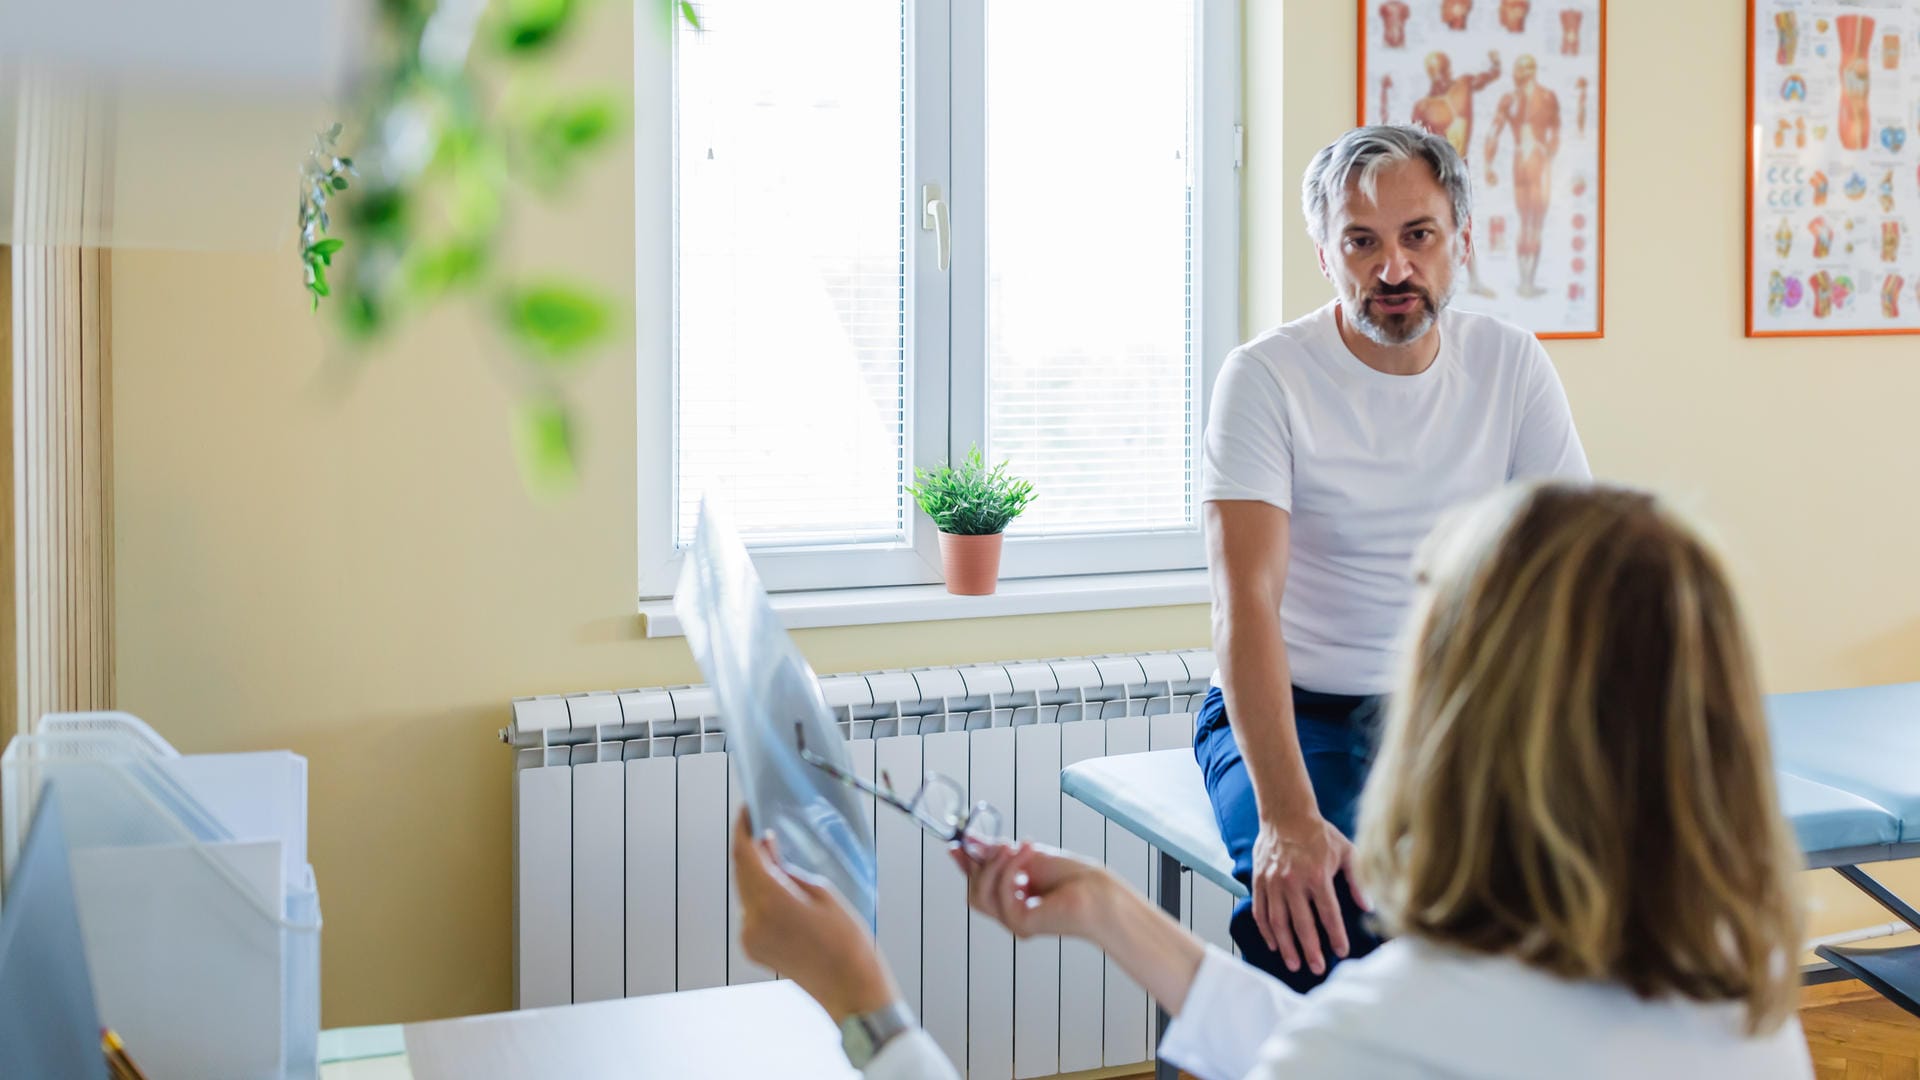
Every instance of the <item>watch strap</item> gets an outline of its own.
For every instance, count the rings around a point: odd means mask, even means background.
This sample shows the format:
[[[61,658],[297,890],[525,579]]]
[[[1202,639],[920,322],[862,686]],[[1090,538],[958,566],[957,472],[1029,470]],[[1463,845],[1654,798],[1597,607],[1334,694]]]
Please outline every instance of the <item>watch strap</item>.
[[[864,1069],[893,1038],[917,1026],[913,1013],[903,1001],[897,1001],[879,1009],[850,1017],[841,1024],[842,1045],[850,1062],[855,1068]]]

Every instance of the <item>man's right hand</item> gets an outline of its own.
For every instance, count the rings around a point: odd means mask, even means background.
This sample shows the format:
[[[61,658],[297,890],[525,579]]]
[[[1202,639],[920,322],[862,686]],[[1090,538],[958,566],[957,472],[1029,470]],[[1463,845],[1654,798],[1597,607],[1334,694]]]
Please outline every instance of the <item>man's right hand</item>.
[[[1278,952],[1289,971],[1299,971],[1302,962],[1318,976],[1328,968],[1315,923],[1324,926],[1334,954],[1344,959],[1350,946],[1332,882],[1337,872],[1348,870],[1348,886],[1358,904],[1367,907],[1351,875],[1353,852],[1351,841],[1317,814],[1278,820],[1262,818],[1254,847],[1251,890],[1254,919],[1267,946]]]

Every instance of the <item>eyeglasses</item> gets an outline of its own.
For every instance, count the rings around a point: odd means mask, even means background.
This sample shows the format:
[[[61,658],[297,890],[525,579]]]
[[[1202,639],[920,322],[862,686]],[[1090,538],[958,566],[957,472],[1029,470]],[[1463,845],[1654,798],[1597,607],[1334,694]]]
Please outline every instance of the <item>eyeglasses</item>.
[[[1000,836],[1001,817],[997,809],[982,800],[968,807],[964,790],[956,781],[937,773],[927,773],[912,799],[902,799],[895,790],[886,770],[880,771],[881,784],[877,785],[845,770],[807,749],[802,725],[796,723],[796,744],[802,760],[844,783],[911,817],[921,828],[949,845],[958,844],[970,854],[980,854]]]

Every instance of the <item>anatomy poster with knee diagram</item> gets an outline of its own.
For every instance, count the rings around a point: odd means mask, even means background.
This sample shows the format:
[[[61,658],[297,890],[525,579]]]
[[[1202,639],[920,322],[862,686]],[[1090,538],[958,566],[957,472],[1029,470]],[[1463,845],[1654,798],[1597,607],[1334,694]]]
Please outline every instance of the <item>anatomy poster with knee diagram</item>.
[[[1546,337],[1599,336],[1603,326],[1602,238],[1603,196],[1604,0],[1361,0],[1361,122],[1415,125],[1445,137],[1464,158],[1473,181],[1473,252],[1454,304],[1500,317]]]
[[[1748,331],[1749,336],[1864,333],[1920,333],[1920,248],[1913,234],[1920,225],[1920,0],[1750,0],[1751,54],[1749,58],[1750,152]]]

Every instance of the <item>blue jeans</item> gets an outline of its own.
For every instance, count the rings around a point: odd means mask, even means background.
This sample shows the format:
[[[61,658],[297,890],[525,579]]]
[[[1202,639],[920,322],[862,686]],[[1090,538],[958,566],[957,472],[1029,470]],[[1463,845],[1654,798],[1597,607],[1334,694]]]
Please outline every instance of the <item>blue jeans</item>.
[[[1350,838],[1353,834],[1359,796],[1371,765],[1384,702],[1382,697],[1326,694],[1293,687],[1296,730],[1320,815]],[[1221,689],[1214,687],[1207,696],[1196,725],[1194,752],[1204,776],[1221,835],[1234,861],[1234,877],[1251,887],[1253,846],[1259,830],[1257,805],[1248,772],[1232,733]],[[1244,959],[1302,993],[1325,980],[1303,965],[1298,972],[1288,972],[1279,954],[1266,946],[1255,923],[1250,900],[1241,900],[1235,906],[1229,930]],[[1353,900],[1343,871],[1333,882],[1349,944],[1348,958],[1357,958],[1373,950],[1382,940],[1367,924],[1364,913]],[[1322,926],[1320,944],[1330,972],[1335,958]]]

